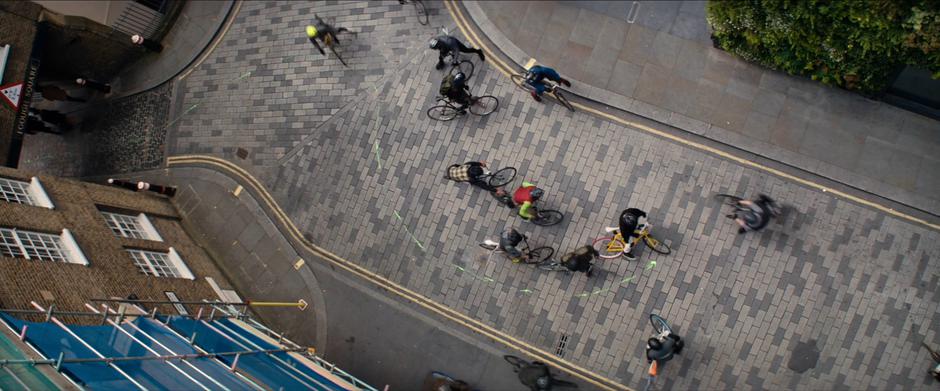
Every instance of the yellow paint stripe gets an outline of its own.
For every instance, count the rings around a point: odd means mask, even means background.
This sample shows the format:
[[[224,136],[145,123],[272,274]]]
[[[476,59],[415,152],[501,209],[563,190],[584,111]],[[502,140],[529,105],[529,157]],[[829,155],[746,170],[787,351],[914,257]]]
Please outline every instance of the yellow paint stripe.
[[[200,56],[195,63],[194,63],[177,78],[177,82],[184,80],[187,77],[201,65],[222,41],[237,17],[243,2],[242,0],[237,0],[231,13],[230,14],[228,19],[222,29],[210,45]]]
[[[510,348],[523,352],[529,356],[553,366],[600,388],[609,391],[618,389],[629,390],[629,388],[574,364],[560,359],[552,354],[486,325],[470,317],[441,304],[342,258],[308,241],[261,183],[244,169],[224,159],[202,155],[181,155],[168,158],[167,165],[202,164],[218,167],[243,180],[257,193],[294,240],[302,245],[309,251],[344,269],[394,293],[458,324],[492,339]],[[597,379],[609,384],[600,383]]]
[[[588,107],[582,104],[571,102],[573,106],[582,111],[593,114],[623,125],[633,127],[680,144],[713,154],[733,161],[818,190],[880,211],[907,221],[923,225],[929,228],[940,231],[940,224],[932,223],[924,219],[901,212],[882,204],[864,199],[810,180],[799,177],[761,164],[719,149],[673,135],[661,130],[657,129]],[[509,70],[514,69],[507,65],[488,47],[484,43],[470,26],[461,11],[448,0],[445,4],[464,36],[471,40],[474,46],[483,49],[491,63],[502,73],[507,76],[514,74]]]

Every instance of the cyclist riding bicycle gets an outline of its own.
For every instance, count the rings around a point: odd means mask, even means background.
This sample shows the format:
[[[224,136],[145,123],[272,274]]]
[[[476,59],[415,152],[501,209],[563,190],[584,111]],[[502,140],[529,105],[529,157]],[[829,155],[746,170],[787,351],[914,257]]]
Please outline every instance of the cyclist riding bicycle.
[[[527,220],[531,220],[537,216],[537,209],[535,206],[535,202],[539,200],[544,195],[544,191],[533,184],[529,182],[524,181],[521,186],[514,192],[512,200],[515,205],[519,207],[518,215]]]
[[[482,50],[480,49],[469,48],[456,38],[449,35],[444,35],[431,39],[429,42],[429,48],[439,51],[439,60],[435,67],[438,71],[444,67],[444,58],[449,55],[451,58],[452,65],[456,65],[459,63],[458,52],[469,53],[476,53],[479,57],[481,61],[485,61],[485,57]]]
[[[656,361],[660,364],[672,359],[674,355],[680,354],[684,346],[684,343],[679,336],[673,333],[669,333],[666,337],[655,337],[648,339],[646,350],[646,354],[648,362]]]
[[[599,254],[592,246],[588,245],[578,248],[562,257],[561,260],[563,264],[568,270],[578,272],[585,272],[589,278],[592,276],[592,272],[593,266],[592,262]]]
[[[504,251],[513,263],[518,263],[525,259],[526,255],[521,250],[520,246],[526,239],[526,237],[513,228],[508,228],[500,234],[499,250]]]
[[[567,80],[561,77],[554,69],[547,67],[536,65],[528,69],[528,76],[527,83],[534,87],[535,91],[531,92],[531,96],[538,102],[542,101],[541,96],[547,88],[546,84],[542,80],[547,78],[548,79],[564,85],[570,87],[571,83]]]
[[[629,208],[622,211],[618,221],[619,232],[620,232],[626,245],[625,257],[629,260],[635,260],[636,258],[634,254],[632,254],[633,239],[640,236],[635,232],[637,228],[641,223],[641,219],[644,220],[647,216],[646,212],[643,211],[636,208]]]
[[[458,109],[464,113],[466,109],[471,103],[472,98],[469,92],[469,88],[466,83],[467,79],[466,75],[462,72],[458,72],[455,74],[445,76],[441,83],[439,93],[452,102],[458,105]]]
[[[319,16],[315,15],[315,20],[313,25],[306,26],[306,33],[309,39],[323,56],[326,53],[317,41],[319,39],[328,47],[332,46],[335,41],[338,45],[339,41],[336,35],[341,32],[349,32],[348,28],[341,27],[337,28],[323,21]]]
[[[763,194],[759,194],[757,199],[752,201],[748,200],[741,200],[737,202],[739,207],[734,213],[726,216],[735,220],[740,226],[738,233],[743,234],[749,230],[754,231],[758,231],[764,228],[768,224],[770,219],[773,214],[772,205],[775,201]]]
[[[485,177],[489,174],[486,163],[482,162],[475,162],[471,161],[460,165],[456,164],[452,165],[448,168],[448,172],[445,176],[445,178],[457,182],[467,182],[474,186],[482,188],[486,190],[492,190],[492,189]]]

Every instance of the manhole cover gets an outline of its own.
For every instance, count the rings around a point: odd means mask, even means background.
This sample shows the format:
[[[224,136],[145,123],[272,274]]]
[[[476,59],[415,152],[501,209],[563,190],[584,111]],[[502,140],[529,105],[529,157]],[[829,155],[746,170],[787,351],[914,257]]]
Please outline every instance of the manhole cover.
[[[238,147],[236,153],[237,157],[242,158],[240,159],[245,159],[248,157],[249,153],[246,149]]]
[[[807,342],[799,342],[792,352],[790,359],[788,363],[788,368],[798,373],[802,373],[816,366],[819,358],[820,352],[816,345],[816,340],[810,340]]]

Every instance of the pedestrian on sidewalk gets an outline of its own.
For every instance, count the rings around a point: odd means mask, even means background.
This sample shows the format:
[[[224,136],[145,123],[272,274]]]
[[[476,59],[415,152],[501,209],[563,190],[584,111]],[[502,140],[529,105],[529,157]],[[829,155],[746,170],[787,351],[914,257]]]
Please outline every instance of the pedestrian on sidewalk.
[[[111,86],[106,83],[90,79],[84,77],[80,77],[76,79],[76,84],[83,87],[92,89],[107,94],[111,92]]]
[[[560,84],[570,87],[571,83],[567,80],[563,78],[554,69],[544,66],[536,65],[528,69],[529,78],[526,80],[536,91],[531,92],[531,96],[538,102],[541,102],[541,96],[547,88],[546,84],[542,81],[546,78]]]
[[[306,26],[306,33],[310,41],[318,50],[322,55],[326,55],[326,53],[317,41],[318,40],[322,41],[325,47],[331,48],[334,44],[341,44],[337,36],[337,35],[342,32],[354,33],[345,27],[336,27],[324,21],[316,14],[314,24]]]
[[[60,101],[83,102],[87,102],[87,100],[70,96],[65,90],[57,86],[53,85],[44,85],[46,86],[37,85],[36,91],[40,93],[43,98],[44,99],[52,101]]]
[[[30,112],[44,122],[55,126],[61,130],[70,130],[72,125],[69,122],[66,115],[54,110],[38,109],[30,108]]]
[[[131,38],[132,43],[136,45],[141,46],[150,51],[157,53],[162,52],[163,48],[162,44],[158,42],[145,38],[138,34],[134,34]]]
[[[451,55],[451,63],[456,66],[459,62],[459,57],[458,53],[476,53],[481,61],[485,61],[485,55],[481,49],[468,47],[455,37],[448,35],[442,35],[432,39],[429,43],[429,48],[439,51],[439,60],[434,69],[441,70],[444,66],[444,58]]]

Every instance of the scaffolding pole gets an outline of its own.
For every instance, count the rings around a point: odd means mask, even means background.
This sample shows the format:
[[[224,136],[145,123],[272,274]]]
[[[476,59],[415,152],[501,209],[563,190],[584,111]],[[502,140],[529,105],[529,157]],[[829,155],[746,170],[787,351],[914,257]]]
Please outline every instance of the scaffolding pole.
[[[52,316],[50,311],[49,320],[51,321],[67,333],[78,341],[97,356],[103,359],[106,358],[99,352],[77,335],[63,323],[53,316]],[[143,386],[112,362],[113,358],[111,361],[105,360],[109,366],[110,366],[136,386],[142,390],[147,391]],[[39,310],[45,312],[43,308],[39,304],[31,300],[30,304]]]
[[[122,328],[117,322],[107,318],[109,312],[102,312],[103,315],[106,322],[124,334],[132,340],[142,346],[148,351],[156,356],[160,356],[160,353],[159,353],[130,333]],[[208,391],[211,390],[201,382],[194,378],[175,364],[167,360],[167,364],[183,375],[185,377],[204,390]],[[98,312],[94,307],[86,303],[86,306],[93,311]],[[217,385],[227,390],[227,388],[216,382]],[[214,379],[210,378],[209,379],[214,382]]]
[[[56,315],[61,316],[85,316],[102,318],[102,314],[99,312],[89,312],[67,311],[56,311],[51,307],[47,310],[32,310],[10,309],[0,309],[0,312],[4,312],[12,314],[42,315],[47,317],[51,317]],[[155,314],[152,312],[148,314],[125,314],[124,317],[155,317]],[[239,315],[230,315],[227,313],[215,317],[219,318],[239,318]],[[194,319],[197,317],[193,315],[172,315],[187,318]]]
[[[295,372],[299,375],[317,384],[323,389],[329,389],[329,388],[307,374],[299,370],[282,359],[273,355],[270,357],[287,368]],[[231,336],[226,333],[221,331],[202,319],[201,322],[212,331],[234,343],[238,346],[244,348],[249,348],[246,345],[236,340]],[[287,375],[308,387],[312,389],[317,389],[298,377],[283,368],[276,366],[278,368]],[[217,323],[218,326],[228,330],[233,334],[238,335],[220,323]],[[248,341],[255,348],[261,348],[253,343]]]
[[[129,326],[134,330],[147,338],[155,344],[167,352],[173,355],[178,355],[178,353],[174,351],[148,333],[139,328],[137,325],[131,322],[123,323]],[[182,362],[223,389],[227,390],[229,389],[216,380],[188,361],[183,360]],[[116,312],[105,304],[102,304],[105,314],[111,314]],[[94,307],[87,303],[86,306],[93,311],[97,311]],[[123,307],[122,312],[117,314],[121,317],[123,317]]]

